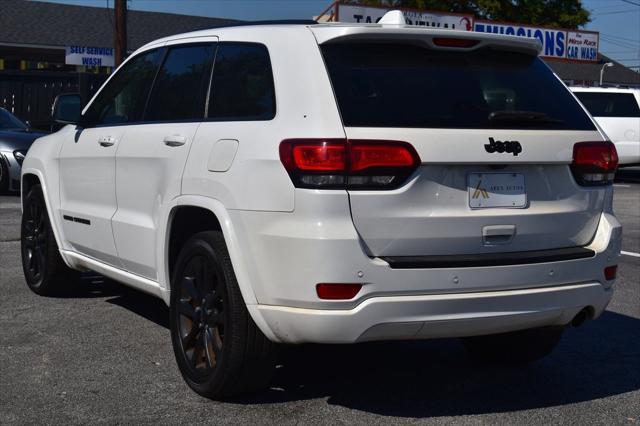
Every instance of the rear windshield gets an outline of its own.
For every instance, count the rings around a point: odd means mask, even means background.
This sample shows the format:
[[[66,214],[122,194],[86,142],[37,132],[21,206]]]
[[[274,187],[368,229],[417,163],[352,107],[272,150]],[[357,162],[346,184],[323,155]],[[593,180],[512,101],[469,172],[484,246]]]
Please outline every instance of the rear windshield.
[[[484,49],[470,53],[433,50],[416,45],[380,43],[338,43],[323,45],[321,48],[345,126],[370,127],[467,128],[594,130],[594,125],[565,87],[539,59],[523,54]]]
[[[640,117],[640,110],[633,94],[629,93],[611,93],[589,92],[576,92],[575,94],[585,106],[590,113],[595,117]]]

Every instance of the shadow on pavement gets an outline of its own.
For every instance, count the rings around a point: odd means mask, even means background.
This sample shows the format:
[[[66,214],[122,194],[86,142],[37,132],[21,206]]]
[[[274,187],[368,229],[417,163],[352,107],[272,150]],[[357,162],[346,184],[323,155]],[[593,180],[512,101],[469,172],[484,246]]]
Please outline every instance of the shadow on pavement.
[[[80,279],[69,288],[66,292],[52,296],[58,298],[80,299],[103,298],[107,298],[105,302],[122,307],[162,327],[169,329],[169,310],[165,303],[160,299],[146,294],[97,274],[90,272],[82,273]]]
[[[640,183],[640,167],[627,167],[619,168],[616,174],[615,179],[615,183]]]
[[[608,311],[602,317],[577,329],[568,328],[559,346],[550,356],[527,367],[503,368],[478,364],[470,359],[457,339],[421,341],[368,343],[353,345],[318,345],[286,346],[282,348],[280,362],[269,390],[229,402],[237,404],[270,404],[326,397],[328,404],[389,416],[410,417],[433,417],[493,413],[549,407],[593,400],[640,389],[640,319]],[[162,327],[169,328],[169,313],[164,301],[107,280],[102,283],[90,284],[94,289],[75,297],[93,297],[102,287],[102,296],[108,296],[107,302],[124,308]]]
[[[640,389],[640,319],[607,311],[602,317],[577,329],[568,329],[556,351],[546,358],[527,367],[515,368],[501,368],[477,364],[469,358],[458,340],[448,339],[425,341],[371,343],[347,346],[311,346],[287,348],[270,390],[237,403],[271,403],[328,396],[328,403],[388,416],[413,417],[437,417],[502,412],[547,407],[592,400]]]

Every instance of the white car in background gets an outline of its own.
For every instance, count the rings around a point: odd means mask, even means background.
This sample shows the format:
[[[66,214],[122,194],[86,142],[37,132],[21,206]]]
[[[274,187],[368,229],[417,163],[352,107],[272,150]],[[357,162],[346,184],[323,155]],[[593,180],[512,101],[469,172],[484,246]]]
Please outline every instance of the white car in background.
[[[619,166],[640,165],[640,89],[571,87],[571,89],[583,104],[616,147],[619,159]]]

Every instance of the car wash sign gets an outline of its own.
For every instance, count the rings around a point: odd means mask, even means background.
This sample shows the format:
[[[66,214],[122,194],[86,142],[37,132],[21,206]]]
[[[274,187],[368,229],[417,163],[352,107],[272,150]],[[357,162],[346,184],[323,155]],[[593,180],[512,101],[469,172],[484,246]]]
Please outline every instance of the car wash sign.
[[[403,13],[407,24],[411,25],[427,27],[471,31],[473,27],[473,15],[432,12],[404,9],[400,9]],[[341,22],[368,23],[377,23],[392,8],[368,7],[337,3],[337,20]]]
[[[578,61],[597,61],[597,57],[599,41],[599,33],[587,31],[567,30],[553,28],[535,27],[526,26],[515,24],[508,24],[489,21],[476,21],[474,24],[474,31],[481,32],[519,36],[523,37],[536,38],[542,43],[542,49],[541,56],[553,58],[568,59]]]
[[[66,46],[65,63],[69,65],[100,66],[108,66],[112,67],[115,65],[114,56],[114,48],[107,48],[83,46]]]
[[[594,32],[574,31],[567,31],[567,59],[589,61],[597,61],[598,48],[599,44],[599,33]]]

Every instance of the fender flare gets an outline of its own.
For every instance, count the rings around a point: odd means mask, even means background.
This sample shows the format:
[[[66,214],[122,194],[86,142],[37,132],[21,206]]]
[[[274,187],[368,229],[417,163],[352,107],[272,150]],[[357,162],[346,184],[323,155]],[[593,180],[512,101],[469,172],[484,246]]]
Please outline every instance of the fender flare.
[[[69,261],[63,252],[64,247],[61,229],[61,225],[54,214],[55,209],[53,208],[53,204],[50,198],[50,192],[48,189],[44,173],[39,169],[31,167],[27,168],[23,167],[21,173],[21,212],[23,212],[24,206],[24,199],[26,195],[22,189],[24,186],[24,179],[25,175],[34,175],[38,178],[40,186],[41,186],[47,212],[57,246],[63,260],[68,267],[75,269],[73,263]]]
[[[240,290],[250,316],[266,337],[272,341],[279,341],[268,325],[259,310],[254,308],[258,304],[249,275],[245,267],[245,262],[233,223],[225,206],[218,199],[194,195],[182,195],[175,198],[168,204],[163,213],[163,218],[165,225],[161,229],[158,241],[164,243],[157,245],[159,264],[164,266],[158,270],[160,285],[164,287],[163,298],[168,306],[170,302],[170,284],[168,258],[171,221],[176,208],[182,206],[198,207],[209,211],[216,216],[220,224],[227,248]]]

